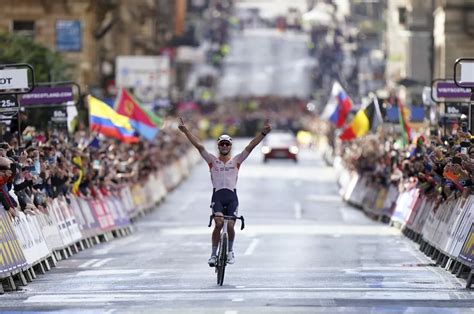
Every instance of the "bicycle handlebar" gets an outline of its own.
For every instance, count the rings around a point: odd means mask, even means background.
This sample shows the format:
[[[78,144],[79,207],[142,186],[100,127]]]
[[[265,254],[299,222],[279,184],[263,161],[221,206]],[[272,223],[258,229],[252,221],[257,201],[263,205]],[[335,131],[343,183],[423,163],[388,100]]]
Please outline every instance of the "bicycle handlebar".
[[[208,227],[211,227],[212,223],[212,219],[216,217],[221,217],[225,220],[231,220],[235,219],[237,220],[241,220],[241,229],[242,231],[245,227],[245,220],[243,216],[237,217],[239,216],[217,216],[219,215],[211,214],[210,217]]]

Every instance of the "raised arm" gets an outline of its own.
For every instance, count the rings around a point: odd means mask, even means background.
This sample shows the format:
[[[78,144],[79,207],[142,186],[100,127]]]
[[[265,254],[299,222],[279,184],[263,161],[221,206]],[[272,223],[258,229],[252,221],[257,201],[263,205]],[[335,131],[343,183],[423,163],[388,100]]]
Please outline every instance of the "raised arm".
[[[257,146],[272,129],[270,124],[268,120],[265,121],[262,131],[261,132],[261,133],[256,136],[252,140],[247,146],[245,149],[247,152],[251,153],[253,149]]]
[[[203,145],[202,145],[197,137],[191,133],[185,125],[184,122],[180,116],[179,121],[180,119],[180,123],[178,127],[181,132],[183,132],[188,139],[195,148],[200,152],[204,151],[205,149]]]

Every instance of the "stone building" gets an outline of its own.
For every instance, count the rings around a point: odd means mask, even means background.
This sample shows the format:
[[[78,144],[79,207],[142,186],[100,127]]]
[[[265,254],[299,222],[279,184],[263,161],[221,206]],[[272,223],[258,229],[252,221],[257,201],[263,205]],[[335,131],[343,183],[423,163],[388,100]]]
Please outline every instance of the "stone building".
[[[436,7],[434,11],[434,74],[435,78],[452,78],[454,69],[455,60],[462,57],[469,57],[474,58],[474,0],[436,0]]]
[[[186,14],[186,0],[169,1],[165,0],[15,0],[1,0],[0,7],[3,17],[0,22],[0,32],[9,32],[30,37],[35,41],[61,53],[65,59],[75,65],[74,78],[80,85],[100,88],[105,87],[105,81],[113,77],[114,71],[115,57],[119,55],[129,55],[158,54],[161,48],[183,29],[184,21]]]

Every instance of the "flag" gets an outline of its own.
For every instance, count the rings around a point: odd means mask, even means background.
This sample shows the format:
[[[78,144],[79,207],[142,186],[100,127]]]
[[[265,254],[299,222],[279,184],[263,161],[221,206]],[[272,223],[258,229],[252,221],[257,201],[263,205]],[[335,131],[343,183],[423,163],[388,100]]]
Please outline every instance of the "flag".
[[[371,103],[364,108],[358,111],[351,122],[343,131],[340,136],[340,139],[344,141],[351,140],[357,137],[360,137],[368,133],[376,122],[376,117],[378,120],[378,114],[381,110],[376,108],[379,104],[377,99],[377,101],[373,99]]]
[[[116,111],[121,114],[130,118],[131,124],[139,134],[148,140],[153,140],[158,132],[162,124],[161,120],[152,113],[148,111],[141,107],[139,103],[128,93],[126,89],[121,89],[120,93],[115,106]]]
[[[352,102],[348,95],[342,87],[339,82],[334,82],[331,93],[330,99],[327,104],[321,117],[326,120],[329,120],[339,128],[343,126],[348,115],[352,107]]]
[[[109,137],[117,138],[123,142],[132,143],[138,142],[139,138],[135,136],[135,132],[130,123],[130,119],[129,118],[119,114],[106,104],[100,100],[92,96],[88,96],[90,127],[91,130],[102,134]]]
[[[99,140],[95,135],[89,142],[87,146],[88,148],[99,149],[100,147],[100,142]]]
[[[407,122],[407,113],[400,99],[397,99],[397,101],[399,112],[399,121],[401,128],[403,143],[404,147],[405,146],[410,142],[411,142],[411,130]]]

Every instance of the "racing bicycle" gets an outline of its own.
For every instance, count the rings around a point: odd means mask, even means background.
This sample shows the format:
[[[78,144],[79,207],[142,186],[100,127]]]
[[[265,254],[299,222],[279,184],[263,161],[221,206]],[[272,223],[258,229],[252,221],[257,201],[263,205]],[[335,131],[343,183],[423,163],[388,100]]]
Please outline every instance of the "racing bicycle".
[[[243,216],[238,217],[236,216],[218,216],[211,214],[208,227],[211,227],[213,218],[218,217],[223,217],[224,221],[224,225],[221,231],[219,244],[218,248],[217,261],[215,267],[215,271],[217,275],[217,284],[222,286],[224,281],[225,269],[227,263],[228,249],[228,232],[227,234],[228,222],[230,220],[241,220],[241,230],[245,229],[245,221]]]

